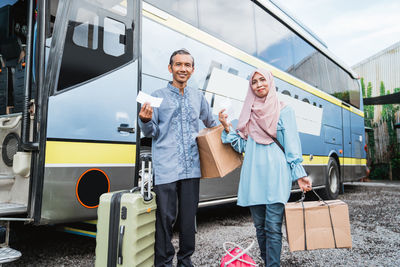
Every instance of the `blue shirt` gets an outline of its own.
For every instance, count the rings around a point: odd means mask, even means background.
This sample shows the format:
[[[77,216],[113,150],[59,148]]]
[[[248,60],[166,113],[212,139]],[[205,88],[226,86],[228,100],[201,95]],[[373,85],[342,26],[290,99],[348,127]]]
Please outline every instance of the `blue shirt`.
[[[275,142],[267,145],[256,143],[249,135],[247,141],[239,136],[233,129],[227,134],[224,130],[221,136],[223,143],[230,143],[234,149],[240,153],[245,152],[244,161],[241,170],[241,174],[238,192],[238,197],[237,204],[241,206],[248,206],[265,204],[280,203],[285,204],[289,199],[292,182],[307,175],[301,163],[303,160],[300,140],[298,134],[294,111],[291,107],[287,106],[281,110],[277,128],[277,138],[285,150],[285,154]]]
[[[217,125],[212,115],[211,109],[202,92],[196,89],[188,87],[184,88],[184,95],[179,94],[179,89],[168,83],[167,87],[154,91],[151,96],[163,98],[162,103],[159,108],[153,108],[152,120],[144,124],[139,118],[139,124],[145,136],[152,138],[152,159],[155,183],[156,185],[174,182],[178,180],[192,178],[200,178],[201,174],[198,148],[196,140],[199,130],[199,119],[202,120],[206,127],[212,127]]]

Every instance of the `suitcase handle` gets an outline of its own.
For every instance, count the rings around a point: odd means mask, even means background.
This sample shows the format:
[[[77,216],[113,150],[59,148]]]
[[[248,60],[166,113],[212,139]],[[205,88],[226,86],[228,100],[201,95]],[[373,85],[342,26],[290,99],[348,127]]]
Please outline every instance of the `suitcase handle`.
[[[135,187],[131,189],[130,192],[131,193],[133,193],[140,190],[140,188],[139,187]]]
[[[144,196],[144,186],[145,180],[144,182],[145,176],[145,162],[146,161],[142,160],[142,164],[141,168],[142,166],[141,172],[142,170],[142,176],[140,188],[141,190],[141,195]]]
[[[125,229],[125,227],[126,226],[122,225],[120,227],[119,235],[118,252],[118,264],[121,265],[123,264],[122,247],[123,249],[123,241]]]
[[[140,188],[141,194],[143,197],[145,201],[151,201],[153,197],[151,193],[151,186],[152,168],[152,162],[147,158],[146,158],[148,161],[148,174],[149,175],[145,175],[145,160],[142,160],[142,166],[141,164],[142,170],[142,178]],[[147,192],[145,192],[145,177],[147,176],[148,179],[147,184]]]
[[[149,160],[148,162],[149,166],[149,172],[147,184],[147,199],[145,196],[145,200],[148,201],[152,200],[151,188],[151,184],[152,174],[153,176],[152,171],[152,161]]]

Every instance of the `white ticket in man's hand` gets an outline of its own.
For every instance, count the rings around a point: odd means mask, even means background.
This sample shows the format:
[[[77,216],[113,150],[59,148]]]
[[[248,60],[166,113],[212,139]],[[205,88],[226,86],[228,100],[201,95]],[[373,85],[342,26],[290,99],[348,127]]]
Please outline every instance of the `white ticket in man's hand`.
[[[151,107],[159,107],[161,104],[163,100],[163,98],[154,97],[141,91],[140,91],[138,95],[137,96],[136,101],[142,104],[146,103],[144,102],[150,103]]]

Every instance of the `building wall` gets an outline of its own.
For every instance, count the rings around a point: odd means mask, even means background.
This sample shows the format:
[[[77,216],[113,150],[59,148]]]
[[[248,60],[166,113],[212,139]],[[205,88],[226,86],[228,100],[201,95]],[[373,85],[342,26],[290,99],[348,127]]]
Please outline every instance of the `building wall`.
[[[367,88],[368,82],[371,82],[373,88],[372,92],[372,96],[380,96],[380,84],[382,80],[385,86],[385,90],[392,92],[394,88],[400,88],[400,42],[393,45],[374,55],[368,58],[353,66],[352,68],[359,76],[364,78],[364,83]],[[375,112],[374,121],[378,121],[380,118],[381,110],[381,106],[375,106]]]

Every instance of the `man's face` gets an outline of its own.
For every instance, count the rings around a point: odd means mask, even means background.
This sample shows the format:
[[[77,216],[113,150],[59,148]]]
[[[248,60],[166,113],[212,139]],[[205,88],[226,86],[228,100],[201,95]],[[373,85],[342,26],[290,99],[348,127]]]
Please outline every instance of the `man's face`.
[[[193,63],[193,61],[191,55],[182,54],[178,54],[173,57],[173,64],[168,66],[169,72],[172,73],[173,79],[175,81],[181,83],[186,83],[191,76],[194,70]]]

